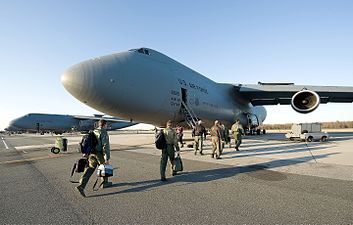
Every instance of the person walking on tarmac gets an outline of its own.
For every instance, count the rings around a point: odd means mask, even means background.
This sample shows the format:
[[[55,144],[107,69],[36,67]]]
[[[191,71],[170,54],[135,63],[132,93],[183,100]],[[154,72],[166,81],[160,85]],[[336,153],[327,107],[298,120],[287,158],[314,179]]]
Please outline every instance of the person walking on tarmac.
[[[223,123],[219,121],[219,125],[221,134],[221,139],[222,153],[224,148],[226,141],[226,129],[224,125],[225,124],[221,124]]]
[[[173,176],[177,174],[177,171],[173,171],[173,167],[175,155],[175,152],[180,153],[180,149],[178,143],[178,138],[176,132],[172,127],[172,122],[173,121],[169,120],[166,125],[166,129],[163,130],[164,135],[166,140],[166,146],[162,151],[161,159],[160,164],[160,169],[161,181],[167,181],[165,173],[167,165],[168,159],[168,157],[171,165],[170,167],[172,172]]]
[[[231,130],[232,133],[235,141],[235,150],[238,151],[239,151],[239,146],[241,145],[242,141],[242,135],[244,134],[244,130],[242,124],[241,124],[239,119],[237,119],[235,123],[232,125]]]
[[[230,137],[229,129],[223,124],[222,127],[223,125],[224,134],[225,144],[228,144],[230,149],[231,146]]]
[[[84,198],[85,196],[84,190],[91,176],[94,172],[97,166],[101,164],[110,164],[110,150],[109,137],[107,132],[105,128],[106,122],[104,119],[100,119],[98,123],[99,127],[93,131],[96,137],[98,142],[96,146],[95,151],[90,153],[89,155],[84,157],[88,157],[88,166],[81,177],[80,181],[80,185],[75,188],[80,192],[80,193]],[[108,177],[104,177],[102,178],[102,182],[101,184],[103,188],[106,188],[112,185],[112,182],[108,182]]]
[[[177,136],[178,138],[179,143],[180,141],[181,147],[182,148],[184,147],[183,138],[183,127],[179,125],[178,125],[176,129]]]
[[[213,127],[212,127],[210,132],[212,139],[212,143],[213,149],[211,157],[213,158],[216,157],[216,159],[221,159],[221,157],[220,157],[222,152],[221,147],[221,133],[219,125],[219,121],[217,120],[216,120]]]
[[[196,125],[193,129],[192,131],[192,135],[194,138],[194,153],[196,156],[198,149],[201,156],[202,154],[203,156],[203,141],[206,137],[206,130],[204,126],[203,127],[202,122],[203,121],[199,120]]]

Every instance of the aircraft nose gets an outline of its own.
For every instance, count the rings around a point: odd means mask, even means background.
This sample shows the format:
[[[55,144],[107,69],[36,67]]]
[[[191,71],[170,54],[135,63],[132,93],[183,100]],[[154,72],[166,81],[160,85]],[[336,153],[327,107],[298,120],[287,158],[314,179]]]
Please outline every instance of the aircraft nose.
[[[15,122],[16,121],[12,120],[8,123],[8,128],[15,127],[15,124],[14,126]]]
[[[86,80],[87,80],[86,73],[82,65],[78,64],[71,67],[64,72],[61,76],[61,82],[67,91],[71,94],[77,98],[81,99],[82,96],[83,98],[84,92],[84,88]]]
[[[20,128],[22,126],[21,121],[21,119],[20,118],[16,118],[18,119],[11,120],[8,125],[8,127],[16,128]]]
[[[110,105],[110,101],[107,101],[105,97],[111,95],[111,88],[117,88],[117,83],[113,77],[112,71],[117,61],[115,56],[104,56],[102,57],[96,58],[84,61],[68,68],[61,76],[61,82],[65,89],[74,97],[85,104],[100,110],[111,107]]]
[[[93,60],[90,60],[83,62],[70,67],[61,75],[61,81],[66,90],[72,95],[76,98],[84,103],[91,101],[93,96],[92,90],[94,90],[94,85],[98,82],[94,80],[94,76],[95,77],[100,74],[101,71],[98,71],[99,67],[95,64],[98,64]]]

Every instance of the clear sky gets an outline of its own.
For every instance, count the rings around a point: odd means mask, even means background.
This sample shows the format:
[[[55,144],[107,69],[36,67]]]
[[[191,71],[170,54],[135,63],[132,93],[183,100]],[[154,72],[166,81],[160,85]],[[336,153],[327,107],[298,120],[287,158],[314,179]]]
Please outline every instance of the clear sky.
[[[193,1],[185,0],[171,1],[117,0],[93,1],[76,0],[44,1],[0,0],[0,67],[1,87],[0,130],[4,129],[10,120],[31,112],[83,115],[90,115],[97,112],[77,100],[66,91],[60,81],[60,76],[66,68],[83,60],[103,55],[140,47],[149,47],[166,54],[189,67],[218,82],[253,84],[259,82],[292,82],[299,84],[353,86],[353,0],[285,0],[249,0]],[[320,105],[316,111],[310,114],[302,115],[293,111],[290,106],[268,106],[268,116],[265,123],[307,122],[321,121],[353,120],[353,104],[332,104]]]

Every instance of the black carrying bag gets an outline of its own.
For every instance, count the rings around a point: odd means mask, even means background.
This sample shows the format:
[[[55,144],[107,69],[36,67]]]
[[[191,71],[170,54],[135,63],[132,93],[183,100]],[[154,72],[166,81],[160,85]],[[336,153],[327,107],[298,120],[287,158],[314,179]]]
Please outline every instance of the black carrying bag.
[[[163,130],[164,129],[160,130],[158,134],[156,135],[155,140],[155,144],[156,148],[161,150],[165,148],[166,148],[166,141],[165,136]]]
[[[183,164],[180,156],[179,156],[175,157],[175,158],[173,162],[173,171],[178,172],[179,172],[183,171]]]
[[[88,165],[88,161],[86,157],[83,157],[81,158],[75,162],[72,169],[70,178],[70,182],[75,183],[79,183],[76,181],[72,181],[71,179],[74,173],[77,172],[75,173],[80,173],[84,172],[85,169]]]

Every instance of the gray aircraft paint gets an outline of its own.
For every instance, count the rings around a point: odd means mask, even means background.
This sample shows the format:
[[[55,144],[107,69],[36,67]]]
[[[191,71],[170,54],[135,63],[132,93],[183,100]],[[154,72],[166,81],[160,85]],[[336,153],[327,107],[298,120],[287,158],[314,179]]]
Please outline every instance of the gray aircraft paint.
[[[199,118],[203,120],[209,126],[217,119],[230,126],[238,117],[244,125],[247,121],[246,114],[255,114],[261,123],[266,119],[266,109],[260,105],[277,104],[289,104],[288,100],[297,92],[301,90],[306,86],[286,85],[238,85],[217,83],[172,59],[152,49],[142,48],[96,58],[79,63],[66,70],[61,77],[62,83],[67,91],[80,101],[100,111],[110,115],[156,125],[164,125],[168,119],[179,121],[184,120],[180,112],[182,96],[182,89],[186,90],[186,102]],[[353,90],[350,86],[342,90],[338,87],[311,87],[315,92],[315,88],[322,93],[328,94],[328,98],[323,98],[323,103],[330,102],[329,97],[334,98],[338,92],[345,92],[343,103],[353,100]]]
[[[24,116],[15,119],[10,122],[9,128],[16,128],[23,131],[31,131],[50,132],[54,132],[59,133],[73,131],[86,131],[94,129],[96,123],[101,117],[77,116],[69,115],[51,114],[31,113]],[[131,126],[137,124],[126,121],[127,122],[120,121],[116,122],[112,122],[108,121],[107,126],[108,130],[113,130]],[[107,118],[110,120],[121,120],[118,118]]]

